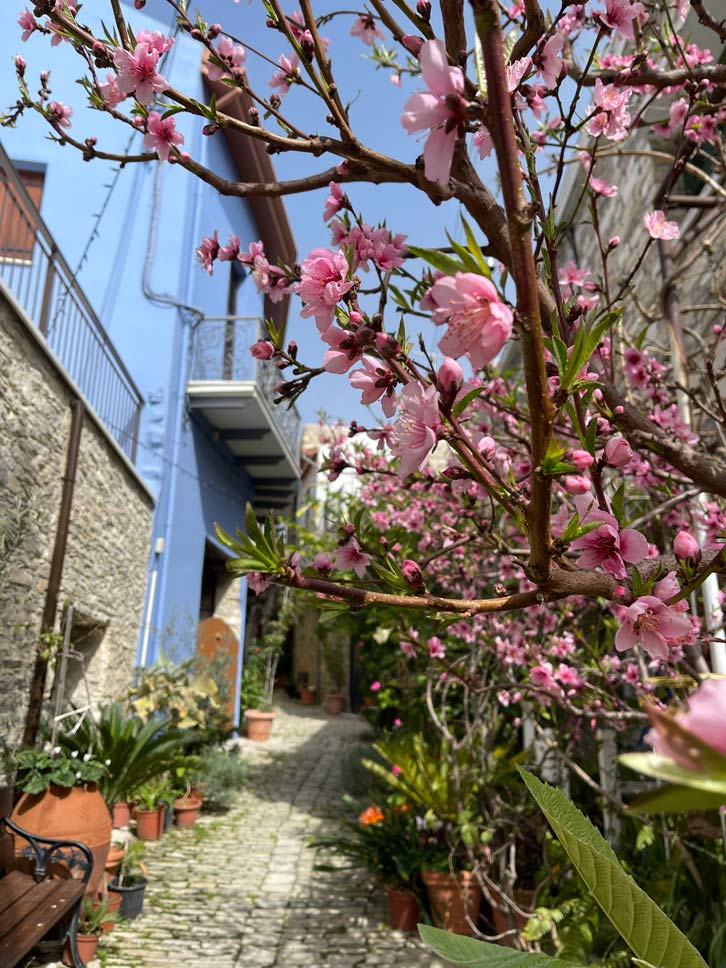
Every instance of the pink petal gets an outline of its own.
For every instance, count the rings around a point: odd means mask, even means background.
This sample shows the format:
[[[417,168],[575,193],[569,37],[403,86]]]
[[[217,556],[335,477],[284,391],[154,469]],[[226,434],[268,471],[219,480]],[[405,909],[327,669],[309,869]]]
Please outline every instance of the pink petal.
[[[622,558],[629,563],[636,564],[645,559],[648,553],[648,543],[646,538],[642,534],[635,530],[631,529],[624,529],[620,534],[620,553]]]
[[[455,145],[457,139],[456,130],[447,133],[443,127],[432,130],[426,142],[423,153],[424,161],[424,172],[427,179],[445,186],[449,179]]]
[[[445,96],[451,92],[463,93],[464,85],[462,72],[457,68],[450,68],[445,47],[441,40],[432,40],[423,45],[419,59],[424,80],[432,93],[441,96]]]

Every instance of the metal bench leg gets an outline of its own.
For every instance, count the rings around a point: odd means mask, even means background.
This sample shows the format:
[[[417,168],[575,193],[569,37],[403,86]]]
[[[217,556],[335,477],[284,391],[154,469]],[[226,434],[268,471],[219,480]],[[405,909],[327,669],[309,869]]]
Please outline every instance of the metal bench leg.
[[[83,899],[82,896],[74,908],[66,937],[70,948],[72,958],[75,968],[85,968],[84,963],[80,956],[77,943],[77,932]]]

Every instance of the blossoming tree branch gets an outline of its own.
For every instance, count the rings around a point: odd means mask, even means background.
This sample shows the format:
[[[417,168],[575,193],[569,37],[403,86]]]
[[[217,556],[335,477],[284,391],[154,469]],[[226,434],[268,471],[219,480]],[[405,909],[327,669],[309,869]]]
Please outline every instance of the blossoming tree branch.
[[[679,659],[685,646],[707,645],[718,630],[688,610],[702,585],[724,570],[725,410],[721,394],[722,326],[684,325],[674,259],[695,259],[724,210],[722,126],[726,65],[678,32],[690,8],[685,1],[596,0],[543,11],[536,0],[517,0],[509,7],[492,0],[441,0],[437,12],[427,0],[372,0],[360,9],[316,16],[311,0],[286,11],[278,0],[265,0],[236,21],[259,15],[270,29],[268,50],[259,50],[223,24],[208,24],[179,0],[168,0],[180,30],[198,43],[209,78],[245,95],[246,117],[225,112],[225,97],[199,102],[164,79],[164,59],[176,38],[135,27],[117,0],[109,0],[110,31],[97,37],[70,0],[40,0],[19,14],[23,42],[71,45],[77,53],[89,104],[143,135],[143,151],[119,155],[90,132],[77,131],[70,107],[54,97],[47,71],[31,81],[23,56],[15,57],[20,95],[3,120],[14,125],[26,110],[41,113],[57,141],[91,160],[179,165],[228,196],[287,195],[329,186],[322,216],[331,238],[294,265],[273,265],[258,242],[241,251],[239,238],[219,239],[213,225],[196,250],[203,270],[237,259],[271,301],[299,298],[302,319],[320,333],[321,358],[307,361],[273,325],[250,352],[280,371],[279,405],[291,404],[323,372],[338,374],[381,410],[379,424],[349,426],[352,449],[334,448],[327,466],[332,477],[350,464],[361,474],[397,475],[399,489],[435,482],[474,525],[444,530],[426,562],[400,558],[360,519],[341,523],[337,551],[306,561],[250,512],[244,534],[222,535],[258,593],[273,581],[312,593],[322,607],[380,605],[466,619],[572,599],[607,601],[618,619],[617,651],[640,650],[651,660]],[[401,113],[385,120],[411,134],[409,154],[397,159],[367,145],[355,134],[350,96],[336,80],[336,61],[348,54],[329,45],[324,28],[336,17],[350,20],[350,43],[368,50],[372,65],[411,90]],[[317,175],[263,184],[233,182],[186,152],[179,117],[186,114],[210,138],[230,130],[262,142],[271,154],[302,153],[321,160]],[[455,199],[462,213],[463,243],[448,239],[437,249],[419,248],[396,227],[369,224],[355,202],[355,185],[365,183],[405,185],[432,205]],[[618,263],[619,235],[605,236],[603,226],[620,188],[605,177],[614,158],[656,157],[665,169],[661,188],[639,215],[635,260],[625,268]],[[482,555],[493,577],[482,594],[433,594],[428,587],[428,566],[437,567],[463,540]],[[685,229],[670,214],[684,173],[708,189]],[[665,278],[662,305],[645,307],[638,279],[657,252]],[[588,225],[597,256],[592,265],[578,265],[566,239],[575,218]],[[290,88],[298,86],[319,110],[315,132],[285,109]],[[726,30],[700,2],[692,4],[719,48]],[[581,170],[574,209],[563,210],[572,168]],[[441,330],[435,344],[417,337],[422,316]],[[252,84],[252,58],[267,71],[266,87]],[[659,133],[659,150],[642,147],[643,128]],[[481,172],[487,157],[496,163],[497,184]],[[688,345],[703,373],[688,374]],[[514,566],[497,576],[497,563],[505,554]]]

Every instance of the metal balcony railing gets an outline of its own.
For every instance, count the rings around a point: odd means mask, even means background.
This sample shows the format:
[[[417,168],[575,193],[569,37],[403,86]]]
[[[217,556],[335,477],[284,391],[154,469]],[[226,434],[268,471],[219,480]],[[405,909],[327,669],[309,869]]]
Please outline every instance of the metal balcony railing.
[[[130,460],[134,461],[143,398],[56,244],[4,149],[0,145],[0,276],[5,286],[43,335],[48,346],[84,395],[99,418]]]
[[[298,459],[302,429],[300,417],[295,407],[288,408],[286,404],[274,405],[274,388],[283,377],[271,362],[255,359],[250,352],[250,346],[264,335],[263,320],[257,317],[241,317],[229,320],[204,319],[195,330],[190,379],[196,381],[222,381],[254,383],[294,461]]]

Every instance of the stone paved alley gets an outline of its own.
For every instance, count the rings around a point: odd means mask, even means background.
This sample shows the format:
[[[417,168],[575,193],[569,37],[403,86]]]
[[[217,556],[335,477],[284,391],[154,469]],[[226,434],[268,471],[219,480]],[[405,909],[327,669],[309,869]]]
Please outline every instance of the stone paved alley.
[[[357,716],[330,717],[317,708],[285,703],[278,711],[270,741],[264,745],[243,741],[243,756],[249,765],[249,780],[235,807],[225,815],[203,816],[191,831],[173,831],[147,851],[150,879],[142,918],[114,929],[103,957],[106,968],[227,968],[356,968],[379,966],[398,968],[443,968],[444,963],[428,952],[415,936],[394,932],[384,924],[383,892],[370,886],[365,875],[348,870],[314,871],[315,852],[305,845],[313,837],[332,830],[341,809],[341,760],[346,744],[360,740],[367,729]]]

